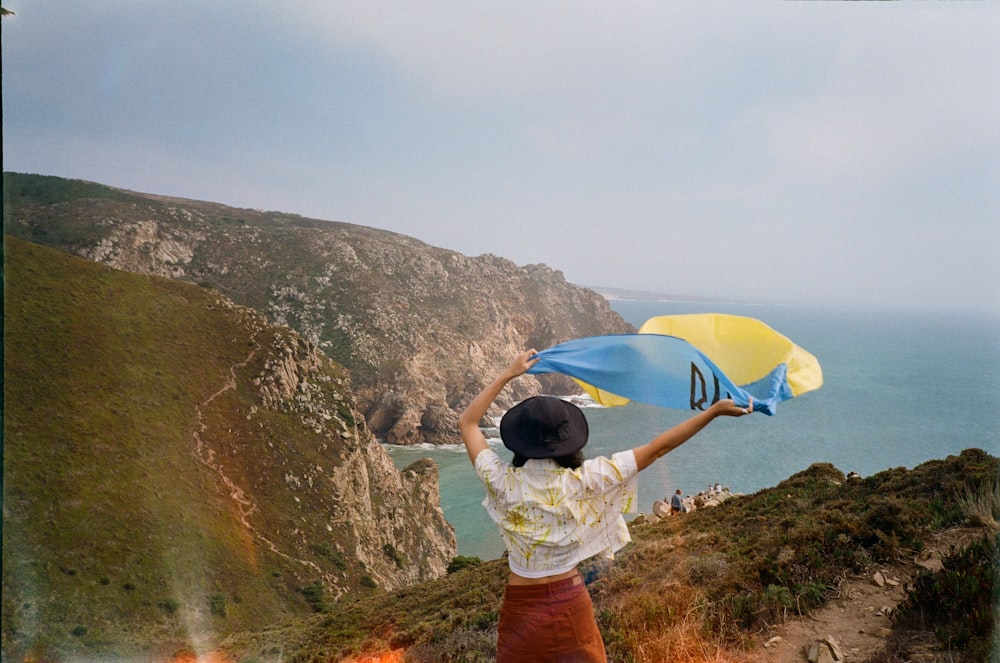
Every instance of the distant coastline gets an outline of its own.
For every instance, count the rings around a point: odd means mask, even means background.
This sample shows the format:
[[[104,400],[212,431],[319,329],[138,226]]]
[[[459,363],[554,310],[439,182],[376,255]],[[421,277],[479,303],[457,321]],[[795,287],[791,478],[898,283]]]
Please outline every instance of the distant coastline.
[[[594,291],[609,301],[633,301],[664,302],[702,304],[721,304],[752,305],[756,302],[741,300],[661,293],[591,285],[577,284],[581,287]]]

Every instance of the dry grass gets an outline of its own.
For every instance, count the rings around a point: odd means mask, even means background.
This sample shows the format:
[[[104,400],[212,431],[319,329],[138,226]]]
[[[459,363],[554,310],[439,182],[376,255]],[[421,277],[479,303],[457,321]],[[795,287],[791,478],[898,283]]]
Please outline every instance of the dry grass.
[[[749,657],[743,652],[735,651],[716,636],[705,629],[704,613],[707,605],[703,594],[695,587],[682,581],[676,581],[631,592],[622,596],[610,606],[608,601],[602,602],[605,611],[610,611],[617,633],[622,634],[608,645],[617,651],[616,660],[633,660],[639,663],[669,661],[688,663],[712,661],[724,662],[749,661]]]
[[[705,628],[705,616],[709,603],[704,592],[691,581],[692,576],[705,579],[715,575],[723,561],[713,556],[692,556],[686,549],[683,538],[677,531],[660,538],[650,539],[620,558],[604,577],[592,587],[596,610],[603,628],[611,660],[630,660],[639,663],[654,663],[667,660],[681,663],[710,662],[741,662],[750,660],[746,654],[732,649],[732,643],[723,642],[719,635]]]
[[[340,663],[403,663],[404,659],[404,653],[402,649],[399,649],[378,654],[365,655],[358,658],[352,658],[344,660]]]
[[[993,532],[1000,531],[1000,476],[989,482],[981,484],[974,488],[967,486],[964,492],[958,496],[958,503],[971,524],[987,528]]]

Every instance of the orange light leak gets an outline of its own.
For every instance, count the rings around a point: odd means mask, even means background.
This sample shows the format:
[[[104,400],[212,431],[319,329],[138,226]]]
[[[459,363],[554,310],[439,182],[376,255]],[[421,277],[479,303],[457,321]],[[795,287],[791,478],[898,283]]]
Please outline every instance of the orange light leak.
[[[400,649],[376,654],[368,654],[361,656],[342,660],[338,663],[404,663],[404,649]],[[200,656],[189,652],[185,652],[174,656],[168,663],[235,663],[223,654],[216,652],[207,653]]]
[[[403,663],[404,659],[404,649],[400,649],[378,654],[370,654],[357,658],[344,659],[339,663]]]
[[[234,663],[228,658],[224,654],[212,652],[199,656],[193,653],[188,652],[179,654],[170,660],[170,663]]]

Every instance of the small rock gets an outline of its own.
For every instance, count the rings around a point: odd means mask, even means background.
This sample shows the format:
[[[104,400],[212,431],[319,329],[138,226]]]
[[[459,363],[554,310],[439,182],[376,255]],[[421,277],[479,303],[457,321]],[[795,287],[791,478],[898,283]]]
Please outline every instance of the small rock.
[[[878,571],[873,575],[872,579],[875,585],[879,587],[884,587],[886,582],[884,575]]]
[[[883,627],[879,627],[874,633],[874,635],[881,638],[885,638],[889,637],[892,633],[891,629]]]
[[[844,656],[838,641],[831,635],[828,635],[824,641],[829,647],[835,661],[844,661]]]
[[[895,587],[900,585],[900,581],[890,578],[886,578],[885,583],[890,586]]]
[[[943,564],[941,560],[942,559],[930,557],[925,559],[918,558],[914,560],[917,565],[931,572],[936,572],[943,569]]]
[[[807,647],[806,657],[810,663],[835,663],[834,655],[829,646],[825,641],[816,641]]]
[[[769,648],[776,645],[780,644],[784,639],[780,636],[774,636],[767,641],[764,645],[765,648]]]

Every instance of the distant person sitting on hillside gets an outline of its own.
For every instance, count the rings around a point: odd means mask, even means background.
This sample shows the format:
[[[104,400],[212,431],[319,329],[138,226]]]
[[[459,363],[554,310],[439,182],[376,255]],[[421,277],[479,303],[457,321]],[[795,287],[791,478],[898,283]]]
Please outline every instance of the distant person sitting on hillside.
[[[683,510],[683,500],[680,488],[675,493],[671,498],[671,513],[675,515],[681,513]]]
[[[520,354],[503,373],[479,393],[459,418],[460,433],[476,470],[486,488],[485,509],[500,528],[508,554],[510,572],[499,619],[497,653],[497,663],[558,661],[607,662],[604,644],[594,616],[593,605],[576,565],[595,555],[610,557],[631,539],[622,513],[634,511],[637,498],[637,474],[657,459],[690,439],[718,416],[741,416],[752,412],[752,404],[745,410],[724,399],[654,438],[646,444],[605,457],[585,460],[581,451],[588,439],[589,428],[583,412],[577,406],[554,397],[537,396],[517,404],[501,419],[500,432],[504,445],[515,454],[510,464],[491,450],[479,426],[489,408],[508,382],[528,371],[536,362],[534,349]]]

